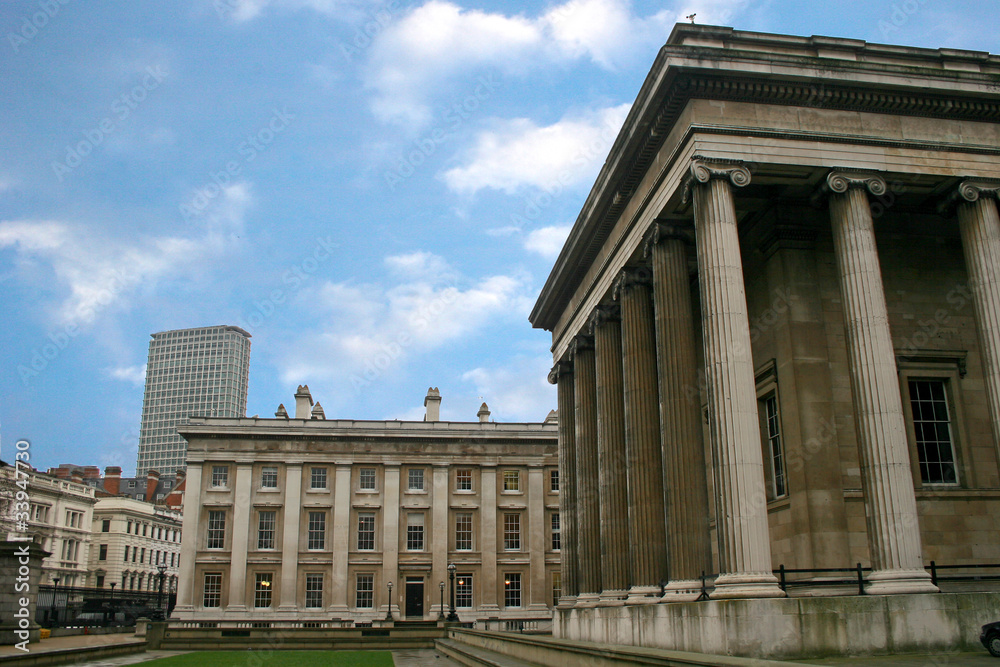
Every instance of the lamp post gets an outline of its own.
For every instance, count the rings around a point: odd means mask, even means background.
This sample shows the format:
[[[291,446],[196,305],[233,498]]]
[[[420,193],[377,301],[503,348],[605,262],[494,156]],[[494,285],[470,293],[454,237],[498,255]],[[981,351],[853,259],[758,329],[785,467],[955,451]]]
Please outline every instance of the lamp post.
[[[159,573],[158,609],[158,620],[163,620],[166,616],[163,609],[163,593],[165,576],[165,572],[168,567],[164,564],[156,566]]]
[[[449,622],[459,622],[455,607],[455,573],[457,568],[455,564],[451,563],[448,567],[450,586],[450,610],[446,620]]]
[[[392,591],[393,585],[390,580],[387,585],[388,589],[388,599],[386,621],[394,621],[391,611],[392,599]]]
[[[58,605],[58,586],[60,581],[60,577],[54,577],[53,580],[54,584],[53,593],[53,625],[58,625],[59,620]]]
[[[440,583],[439,581],[440,597],[440,607],[438,620],[442,621],[445,620],[444,606],[444,594],[445,584],[442,580]]]
[[[110,585],[111,592],[109,604],[109,609],[111,616],[111,624],[113,625],[117,619],[117,615],[114,608],[114,590],[117,582],[110,582],[109,587]]]

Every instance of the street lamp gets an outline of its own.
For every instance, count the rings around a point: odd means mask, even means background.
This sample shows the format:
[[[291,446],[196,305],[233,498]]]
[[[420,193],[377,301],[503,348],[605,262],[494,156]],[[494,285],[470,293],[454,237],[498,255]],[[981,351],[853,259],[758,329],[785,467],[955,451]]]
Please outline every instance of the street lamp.
[[[110,585],[111,592],[109,604],[109,609],[112,617],[111,624],[115,623],[117,619],[117,615],[114,608],[114,590],[117,582],[110,582],[109,587]]]
[[[168,567],[164,564],[156,566],[159,573],[158,611],[158,620],[164,620],[166,616],[163,609],[163,593],[166,568]]]
[[[447,619],[448,622],[459,622],[455,607],[455,573],[457,568],[455,564],[451,563],[448,567],[450,586],[450,610]]]
[[[438,620],[445,621],[444,606],[444,594],[445,584],[442,580],[440,583],[439,581],[440,597],[440,607]]]
[[[390,580],[387,585],[388,587],[388,599],[386,621],[394,621],[391,611],[392,597],[392,591],[393,585]]]

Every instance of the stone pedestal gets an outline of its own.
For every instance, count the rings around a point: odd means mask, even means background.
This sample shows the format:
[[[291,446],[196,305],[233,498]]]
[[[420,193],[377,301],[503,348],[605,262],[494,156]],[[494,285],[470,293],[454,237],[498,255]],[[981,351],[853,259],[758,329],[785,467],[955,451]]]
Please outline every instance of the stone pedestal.
[[[630,568],[631,585],[627,604],[657,603],[660,592],[659,582],[667,579],[666,535],[655,340],[650,271],[643,269],[626,269],[615,284],[614,293],[621,306],[622,327],[623,379],[625,406],[625,435],[628,464],[628,485]]]
[[[720,571],[712,598],[748,598],[785,596],[772,572],[761,447],[743,271],[732,185],[745,186],[750,180],[749,171],[742,165],[719,164],[694,161],[691,170],[702,308],[704,352],[709,408],[709,419],[716,469],[717,517]]]
[[[871,594],[915,593],[938,591],[923,568],[919,525],[895,359],[870,207],[865,189],[878,196],[886,192],[885,181],[874,175],[835,171],[827,176],[834,246],[844,311],[846,340],[866,511],[868,539],[873,571],[867,591]]]
[[[0,645],[12,645],[21,644],[26,650],[30,650],[28,644],[38,642],[40,626],[35,621],[38,589],[41,577],[42,560],[52,554],[43,550],[39,544],[29,541],[0,541],[0,581],[4,582],[0,590]]]

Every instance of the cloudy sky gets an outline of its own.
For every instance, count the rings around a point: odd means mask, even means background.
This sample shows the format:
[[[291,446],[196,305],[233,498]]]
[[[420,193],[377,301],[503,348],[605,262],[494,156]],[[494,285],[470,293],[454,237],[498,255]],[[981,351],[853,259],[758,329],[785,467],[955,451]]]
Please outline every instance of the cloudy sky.
[[[43,469],[67,462],[134,469],[149,333],[216,324],[240,325],[253,334],[248,415],[272,416],[279,402],[289,404],[297,384],[308,383],[330,418],[421,419],[427,386],[441,388],[443,419],[472,420],[484,399],[498,421],[538,421],[556,404],[547,382],[549,335],[530,328],[528,313],[646,72],[675,22],[696,11],[698,22],[801,35],[820,34],[919,46],[1000,51],[994,31],[983,27],[997,0],[848,0],[837,3],[731,0],[508,2],[449,0],[200,0],[150,1],[3,0],[0,11],[0,457],[10,462],[15,440],[30,440],[33,464]]]

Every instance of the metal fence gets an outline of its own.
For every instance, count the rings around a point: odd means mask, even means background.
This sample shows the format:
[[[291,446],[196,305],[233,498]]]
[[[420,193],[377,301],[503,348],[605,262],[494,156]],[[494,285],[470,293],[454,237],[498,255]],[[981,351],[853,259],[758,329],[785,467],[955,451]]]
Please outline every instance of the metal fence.
[[[176,594],[164,592],[161,597],[158,591],[117,591],[111,588],[95,588],[40,585],[36,607],[36,621],[45,628],[85,626],[94,627],[134,625],[138,617],[160,619],[168,617],[176,602]]]

